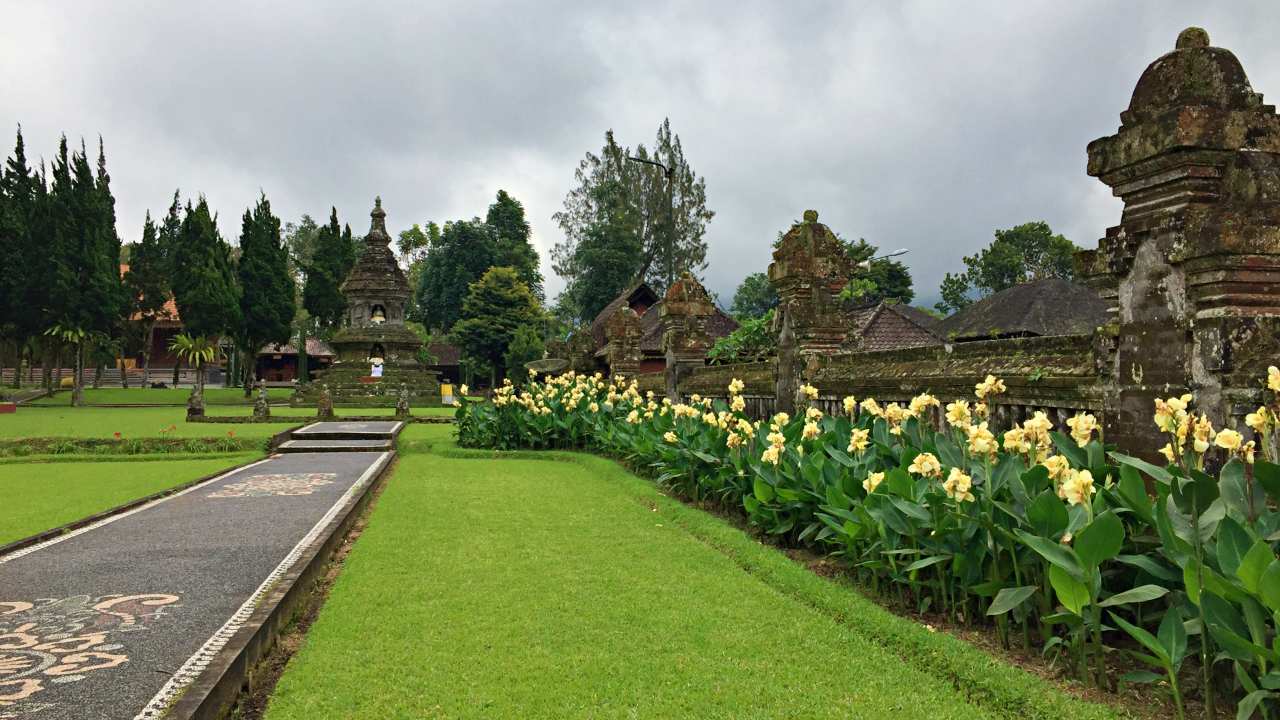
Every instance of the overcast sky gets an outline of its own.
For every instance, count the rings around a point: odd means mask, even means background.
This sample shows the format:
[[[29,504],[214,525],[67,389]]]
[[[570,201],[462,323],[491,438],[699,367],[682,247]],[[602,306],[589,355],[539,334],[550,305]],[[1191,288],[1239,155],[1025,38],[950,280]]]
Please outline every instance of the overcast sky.
[[[22,123],[30,157],[52,157],[60,132],[75,141],[104,136],[122,239],[137,241],[146,209],[162,214],[175,188],[209,197],[225,236],[235,241],[241,213],[263,189],[282,219],[326,215],[331,204],[357,232],[365,232],[374,195],[381,194],[393,232],[413,224],[483,215],[499,187],[524,202],[552,295],[563,286],[550,270],[548,251],[561,236],[551,217],[571,187],[576,164],[612,127],[623,144],[650,143],[660,122],[669,115],[693,169],[705,178],[710,209],[708,286],[727,303],[743,275],[765,269],[775,235],[811,207],[842,236],[866,238],[886,250],[906,248],[919,299],[933,302],[941,275],[991,239],[992,230],[1040,218],[1081,246],[1091,247],[1119,217],[1120,205],[1100,182],[1085,175],[1087,142],[1114,132],[1142,68],[1172,47],[1179,30],[1194,23],[1239,56],[1256,90],[1280,99],[1280,2],[881,2],[774,2],[634,3],[566,2],[240,3],[39,2],[0,0],[0,155],[11,152],[13,128]]]

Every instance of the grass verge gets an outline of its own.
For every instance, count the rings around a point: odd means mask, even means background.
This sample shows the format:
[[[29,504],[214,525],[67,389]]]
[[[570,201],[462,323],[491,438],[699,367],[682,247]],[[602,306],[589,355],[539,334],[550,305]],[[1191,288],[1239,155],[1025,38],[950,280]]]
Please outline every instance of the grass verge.
[[[259,454],[246,453],[209,458],[159,461],[54,463],[0,463],[0,494],[5,500],[0,506],[0,544],[12,542],[89,516],[142,497],[174,487],[254,459]]]
[[[405,429],[400,464],[303,647],[282,677],[265,716],[270,720],[301,718],[497,717],[896,718],[1113,718],[1112,710],[1071,697],[1049,683],[952,638],[891,614],[847,587],[821,578],[712,515],[684,506],[608,460],[568,453],[503,455],[465,451],[452,447],[450,426]]]
[[[85,388],[84,401],[89,405],[146,404],[185,406],[191,391],[190,387],[172,388]],[[206,405],[253,405],[257,394],[246,399],[242,388],[205,388]],[[63,388],[53,396],[31,401],[32,405],[53,406],[70,404],[71,391]],[[272,402],[286,402],[293,394],[293,388],[268,388],[268,396]]]

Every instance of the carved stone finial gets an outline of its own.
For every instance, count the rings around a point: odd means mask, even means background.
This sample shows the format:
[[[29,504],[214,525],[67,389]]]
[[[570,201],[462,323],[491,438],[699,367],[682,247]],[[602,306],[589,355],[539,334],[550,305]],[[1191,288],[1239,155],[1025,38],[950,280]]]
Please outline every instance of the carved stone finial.
[[[1177,38],[1175,49],[1180,49],[1209,47],[1210,41],[1208,33],[1203,29],[1199,27],[1192,26],[1187,28],[1180,32]]]
[[[817,222],[818,218],[818,211],[810,209],[805,211],[803,215],[804,222],[809,223],[813,223]]]
[[[385,219],[387,213],[383,210],[380,196],[375,197],[375,206],[370,214],[372,220],[370,232],[366,238],[367,241],[379,241],[385,243],[390,243],[390,237],[387,232],[386,228]]]

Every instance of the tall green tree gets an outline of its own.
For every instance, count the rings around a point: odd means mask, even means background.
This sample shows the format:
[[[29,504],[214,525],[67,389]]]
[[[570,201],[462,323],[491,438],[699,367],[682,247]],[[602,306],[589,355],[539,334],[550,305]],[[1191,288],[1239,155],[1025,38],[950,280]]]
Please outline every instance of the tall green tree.
[[[344,238],[334,209],[328,224],[319,228],[315,240],[315,246],[308,264],[303,289],[303,305],[320,329],[331,330],[340,326],[346,307],[346,303],[340,288],[350,268],[352,250]]]
[[[994,241],[976,254],[964,258],[965,272],[957,275],[948,274],[944,279],[941,288],[943,299],[936,307],[942,312],[953,312],[968,304],[974,296],[983,297],[1019,284],[1049,278],[1074,279],[1073,257],[1078,248],[1061,234],[1055,234],[1045,221],[1027,222],[1006,230],[996,230]]]
[[[536,298],[514,268],[506,267],[492,267],[471,286],[463,306],[461,319],[454,325],[452,336],[466,356],[488,363],[491,368],[491,380],[494,384],[506,371],[505,357],[519,328],[538,325],[542,314]]]
[[[892,258],[878,257],[879,247],[869,243],[860,237],[857,242],[845,242],[846,249],[850,257],[856,264],[856,273],[847,289],[846,294],[861,302],[871,303],[886,300],[909,304],[914,297],[913,282],[911,275],[905,264]]]
[[[141,241],[132,249],[128,271],[124,279],[132,304],[132,308],[141,326],[144,367],[150,370],[155,323],[169,315],[166,306],[171,294],[166,252],[156,226],[148,211],[145,218]]]
[[[268,343],[287,343],[292,335],[292,325],[296,310],[296,287],[289,269],[288,251],[282,239],[280,219],[273,214],[268,199],[262,194],[255,207],[246,210],[243,216],[237,272],[240,288],[241,327],[237,337],[244,357],[245,378],[244,391],[246,398],[251,390],[251,371],[258,348]]]
[[[497,253],[497,240],[492,227],[478,218],[447,222],[437,239],[433,238],[427,251],[415,293],[416,314],[430,330],[446,332],[450,330],[462,315],[463,305],[472,284],[481,278],[494,264]]]
[[[492,229],[496,248],[493,264],[497,266],[507,266],[515,268],[520,277],[539,299],[543,298],[543,279],[539,266],[539,256],[531,241],[531,228],[526,218],[523,205],[504,190],[499,190],[493,203],[488,208],[486,222]]]
[[[594,272],[594,268],[581,262],[576,250],[598,221],[600,203],[620,201],[630,209],[634,226],[629,230],[638,234],[643,251],[641,261],[633,271],[661,292],[686,270],[696,272],[705,268],[707,244],[704,238],[707,226],[715,213],[706,207],[705,181],[694,172],[685,157],[679,137],[671,132],[669,120],[664,120],[658,131],[652,151],[641,143],[633,150],[618,144],[611,130],[606,133],[604,146],[599,154],[588,153],[575,172],[577,186],[566,196],[562,209],[553,216],[564,233],[564,238],[552,251],[553,269],[570,285],[580,276]],[[627,160],[630,156],[659,163],[670,170],[670,184],[665,170],[653,165]],[[606,199],[599,188],[606,188],[615,198]]]
[[[644,249],[640,234],[636,230],[638,220],[635,211],[609,182],[592,189],[598,197],[592,201],[597,215],[574,248],[574,262],[584,268],[591,268],[590,272],[579,273],[570,279],[562,298],[567,306],[573,308],[576,318],[583,323],[590,323],[604,307],[637,280],[637,269],[643,265]]]
[[[769,281],[766,273],[758,272],[746,276],[735,292],[731,307],[731,311],[738,320],[743,320],[761,317],[779,304],[779,297]]]
[[[22,350],[30,339],[40,334],[46,326],[44,315],[47,300],[42,273],[47,270],[50,258],[42,249],[34,228],[38,206],[43,203],[43,189],[37,176],[28,165],[20,126],[17,131],[14,151],[0,171],[0,258],[12,268],[22,268],[23,272],[0,272],[0,340],[7,340],[14,351],[14,387],[18,387]]]
[[[204,340],[211,344],[219,337],[233,335],[241,327],[239,291],[232,262],[231,249],[221,236],[205,198],[201,196],[194,207],[188,203],[171,255],[173,267],[172,290],[185,333],[191,340]],[[197,374],[197,393],[203,390],[203,371]]]

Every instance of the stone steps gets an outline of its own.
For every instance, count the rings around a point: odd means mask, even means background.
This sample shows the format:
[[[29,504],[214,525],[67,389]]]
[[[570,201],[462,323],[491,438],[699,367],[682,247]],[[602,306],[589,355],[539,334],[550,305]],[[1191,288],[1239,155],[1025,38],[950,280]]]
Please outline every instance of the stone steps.
[[[384,452],[394,449],[395,439],[403,425],[401,421],[348,421],[336,420],[313,423],[292,432],[289,439],[277,447],[277,451],[283,453],[349,452]]]

